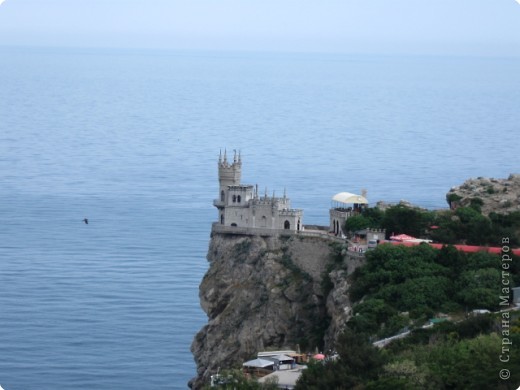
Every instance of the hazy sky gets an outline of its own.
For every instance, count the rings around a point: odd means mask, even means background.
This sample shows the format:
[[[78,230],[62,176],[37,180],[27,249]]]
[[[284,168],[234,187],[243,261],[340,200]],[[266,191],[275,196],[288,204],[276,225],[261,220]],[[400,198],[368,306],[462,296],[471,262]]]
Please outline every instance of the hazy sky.
[[[233,50],[237,49],[258,50],[403,53],[452,53],[520,56],[520,3],[513,0],[249,0],[7,0],[0,5],[0,45],[124,47]]]

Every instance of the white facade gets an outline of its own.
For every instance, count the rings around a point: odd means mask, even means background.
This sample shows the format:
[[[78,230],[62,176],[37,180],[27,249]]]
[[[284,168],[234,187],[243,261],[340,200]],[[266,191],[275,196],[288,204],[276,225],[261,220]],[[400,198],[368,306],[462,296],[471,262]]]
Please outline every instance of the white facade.
[[[219,157],[218,165],[219,183],[219,198],[214,201],[219,213],[219,221],[221,225],[242,227],[276,229],[282,229],[296,231],[301,230],[303,225],[303,210],[291,208],[290,199],[285,196],[279,197],[259,196],[257,187],[241,184],[241,156],[235,153],[232,164],[227,161],[227,153]]]

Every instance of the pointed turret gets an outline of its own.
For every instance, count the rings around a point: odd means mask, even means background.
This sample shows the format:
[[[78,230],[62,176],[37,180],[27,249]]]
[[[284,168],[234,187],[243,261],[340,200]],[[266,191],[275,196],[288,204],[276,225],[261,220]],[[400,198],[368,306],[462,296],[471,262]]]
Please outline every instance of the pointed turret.
[[[225,149],[222,158],[222,152],[220,151],[218,166],[218,174],[220,187],[219,190],[219,198],[223,203],[227,198],[228,186],[236,185],[240,185],[241,179],[241,164],[237,161],[236,150],[235,153],[233,164],[229,164],[227,158],[227,149]]]

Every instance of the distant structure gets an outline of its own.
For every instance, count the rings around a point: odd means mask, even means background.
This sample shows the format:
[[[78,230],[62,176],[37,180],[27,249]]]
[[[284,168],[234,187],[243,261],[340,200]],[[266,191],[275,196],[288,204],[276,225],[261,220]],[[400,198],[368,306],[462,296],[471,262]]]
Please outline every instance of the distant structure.
[[[368,206],[368,202],[366,198],[366,190],[362,190],[362,195],[359,195],[347,192],[342,192],[333,196],[332,201],[332,205],[329,211],[330,221],[330,231],[337,236],[344,236],[343,228],[347,219],[353,216],[358,215]]]
[[[259,196],[258,186],[241,184],[241,171],[242,167],[241,154],[234,151],[233,162],[229,163],[227,159],[227,152],[225,151],[223,156],[220,152],[218,163],[219,189],[219,198],[214,200],[214,205],[218,210],[219,223],[223,226],[285,230],[297,232],[303,229],[303,210],[291,208],[290,199],[286,197],[285,190],[283,197],[267,196],[267,190],[263,196]]]

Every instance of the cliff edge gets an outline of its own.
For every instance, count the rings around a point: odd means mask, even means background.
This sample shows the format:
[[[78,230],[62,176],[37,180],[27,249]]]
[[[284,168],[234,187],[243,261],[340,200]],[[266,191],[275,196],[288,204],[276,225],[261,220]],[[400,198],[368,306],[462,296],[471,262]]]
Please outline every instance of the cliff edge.
[[[327,348],[349,318],[351,305],[346,294],[348,287],[345,277],[348,270],[335,269],[334,264],[345,261],[339,246],[324,238],[295,235],[283,236],[260,236],[217,233],[212,232],[207,258],[211,265],[200,286],[199,295],[202,308],[208,314],[208,322],[197,334],[191,347],[197,366],[197,377],[189,382],[193,389],[201,388],[217,370],[238,367],[245,361],[255,357],[258,351],[273,349],[289,349],[314,350],[318,348]]]

